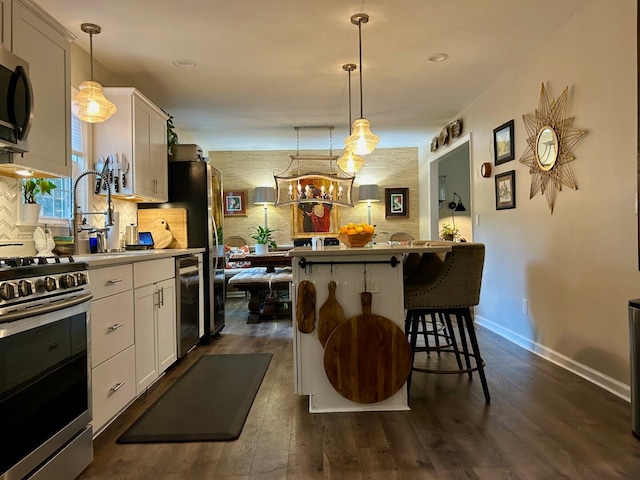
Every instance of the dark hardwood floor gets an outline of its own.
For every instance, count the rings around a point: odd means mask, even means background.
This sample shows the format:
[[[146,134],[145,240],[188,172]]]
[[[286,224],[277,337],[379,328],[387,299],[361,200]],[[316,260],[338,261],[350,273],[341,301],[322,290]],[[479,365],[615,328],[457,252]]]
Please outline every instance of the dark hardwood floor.
[[[470,383],[466,376],[413,374],[409,412],[308,414],[308,398],[293,395],[291,320],[246,325],[246,298],[227,301],[227,326],[207,347],[199,347],[175,366],[94,441],[94,462],[82,473],[81,480],[108,479],[235,479],[411,479],[623,479],[640,478],[640,442],[630,434],[630,404],[594,385],[510,343],[485,329],[477,328],[493,403],[486,405],[477,375]],[[203,354],[269,352],[274,355],[239,440],[229,442],[116,445],[117,437],[182,374]]]

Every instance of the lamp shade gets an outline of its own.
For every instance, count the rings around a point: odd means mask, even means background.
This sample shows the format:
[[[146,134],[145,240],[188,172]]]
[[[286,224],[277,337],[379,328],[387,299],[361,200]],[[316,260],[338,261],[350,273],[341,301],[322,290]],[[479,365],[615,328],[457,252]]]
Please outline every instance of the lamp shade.
[[[73,114],[81,120],[91,123],[97,123],[105,121],[113,115],[116,111],[116,106],[104,97],[102,84],[92,81],[83,81],[79,86],[79,93],[73,98],[71,108]]]
[[[366,185],[360,185],[358,195],[358,201],[363,202],[367,201],[376,202],[380,201],[378,185],[374,184],[370,184]]]
[[[364,159],[357,155],[354,155],[352,151],[347,148],[345,148],[342,156],[337,160],[337,164],[344,172],[349,173],[355,173],[360,170],[360,169],[364,163]]]
[[[254,193],[254,203],[259,204],[274,204],[276,198],[275,189],[272,187],[256,187]]]
[[[379,141],[379,137],[371,132],[370,127],[370,122],[364,118],[358,118],[353,123],[353,133],[345,139],[345,146],[355,154],[358,155],[365,155],[371,153],[376,147]]]

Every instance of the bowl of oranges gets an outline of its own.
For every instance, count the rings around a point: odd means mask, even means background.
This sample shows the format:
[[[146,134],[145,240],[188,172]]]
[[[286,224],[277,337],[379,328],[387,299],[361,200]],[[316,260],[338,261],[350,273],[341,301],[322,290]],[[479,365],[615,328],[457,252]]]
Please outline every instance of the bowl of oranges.
[[[374,233],[374,226],[366,223],[361,223],[355,224],[353,221],[340,227],[337,237],[346,247],[362,247],[369,243],[373,237]]]

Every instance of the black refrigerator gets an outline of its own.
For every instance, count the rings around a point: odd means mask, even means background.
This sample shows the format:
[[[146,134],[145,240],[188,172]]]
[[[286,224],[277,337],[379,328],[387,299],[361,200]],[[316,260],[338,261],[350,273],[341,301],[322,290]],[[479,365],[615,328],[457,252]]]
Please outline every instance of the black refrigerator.
[[[189,248],[205,247],[203,269],[205,332],[200,343],[209,343],[210,337],[219,333],[225,324],[224,301],[225,297],[224,262],[224,254],[218,243],[218,232],[222,230],[223,215],[222,206],[222,174],[208,163],[200,161],[169,161],[169,202],[161,205],[155,204],[153,208],[185,208],[187,212],[187,240]]]

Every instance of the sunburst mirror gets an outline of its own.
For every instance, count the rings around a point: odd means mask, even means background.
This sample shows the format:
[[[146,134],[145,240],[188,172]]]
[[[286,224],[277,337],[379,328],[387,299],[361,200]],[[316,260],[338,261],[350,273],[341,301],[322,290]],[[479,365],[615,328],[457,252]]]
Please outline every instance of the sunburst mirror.
[[[549,99],[544,84],[542,84],[538,107],[533,114],[527,114],[523,115],[524,124],[527,131],[527,147],[520,159],[520,163],[528,166],[531,177],[530,200],[539,192],[545,196],[552,215],[556,193],[561,190],[563,185],[577,191],[577,184],[571,163],[575,158],[572,153],[573,148],[586,132],[572,127],[574,117],[566,117],[566,113],[568,94],[568,86],[557,99]]]

